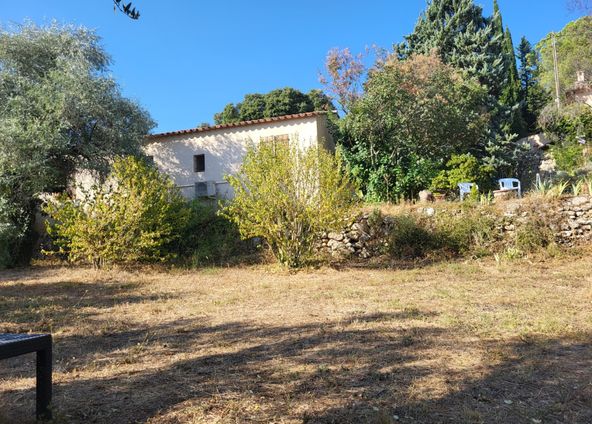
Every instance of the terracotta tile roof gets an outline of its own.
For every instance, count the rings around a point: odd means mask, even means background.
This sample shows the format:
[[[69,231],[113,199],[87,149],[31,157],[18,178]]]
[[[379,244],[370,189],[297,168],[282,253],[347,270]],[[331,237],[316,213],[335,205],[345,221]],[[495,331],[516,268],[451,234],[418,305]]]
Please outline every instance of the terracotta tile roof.
[[[154,139],[172,136],[206,132],[230,128],[234,128],[260,124],[291,120],[305,118],[314,117],[328,113],[324,111],[315,111],[313,112],[308,112],[261,119],[245,121],[234,123],[215,125],[207,127],[202,127],[168,132],[153,134],[147,136],[148,139]]]

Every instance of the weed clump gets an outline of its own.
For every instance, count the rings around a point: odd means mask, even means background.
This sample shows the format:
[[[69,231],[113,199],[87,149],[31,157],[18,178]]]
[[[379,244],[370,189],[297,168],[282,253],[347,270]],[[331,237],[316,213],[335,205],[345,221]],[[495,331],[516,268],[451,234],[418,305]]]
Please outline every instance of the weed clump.
[[[464,205],[461,210],[445,210],[439,211],[432,217],[415,213],[394,217],[389,243],[391,255],[396,258],[407,259],[413,259],[431,256],[444,256],[449,257],[470,254],[481,256],[487,248],[499,238],[495,218],[491,216],[489,210]]]

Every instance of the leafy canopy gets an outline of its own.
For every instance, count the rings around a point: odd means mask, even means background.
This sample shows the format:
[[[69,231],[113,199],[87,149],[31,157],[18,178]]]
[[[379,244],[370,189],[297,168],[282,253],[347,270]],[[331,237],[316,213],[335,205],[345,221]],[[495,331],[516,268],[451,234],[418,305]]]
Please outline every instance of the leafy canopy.
[[[562,95],[574,86],[578,71],[583,71],[587,75],[588,79],[592,78],[592,16],[586,16],[570,23],[556,35],[560,89]],[[552,34],[550,34],[540,41],[537,47],[540,52],[542,66],[540,78],[544,87],[553,92],[555,87],[553,57],[552,38]]]
[[[103,49],[95,32],[84,28],[54,24],[42,28],[28,23],[17,27],[0,29],[0,196],[12,211],[3,215],[7,221],[1,224],[27,229],[24,234],[31,234],[30,228],[37,194],[46,191],[62,191],[66,186],[69,178],[76,169],[91,169],[106,173],[113,158],[119,155],[140,154],[139,144],[154,124],[147,112],[135,103],[123,97],[116,82],[109,75],[110,58]],[[28,245],[13,250],[13,256],[21,256]]]
[[[404,42],[395,46],[395,52],[401,58],[407,58],[414,54],[429,54],[436,49],[443,62],[466,71],[471,77],[475,77],[489,89],[490,93],[497,94],[501,92],[505,76],[504,57],[500,54],[503,49],[503,40],[496,32],[491,20],[483,16],[483,10],[471,0],[433,0],[428,5],[426,9],[420,17],[413,32],[405,38]]]
[[[222,112],[215,114],[214,119],[216,124],[225,124],[238,122],[306,112],[319,111],[333,111],[334,107],[330,99],[320,90],[312,90],[307,94],[301,92],[293,88],[286,87],[286,88],[273,90],[266,94],[261,94],[257,93],[245,95],[242,102],[236,105],[232,103],[226,105]]]
[[[477,80],[465,77],[451,66],[442,63],[438,56],[434,54],[428,56],[413,56],[403,61],[393,57],[389,58],[383,66],[373,71],[365,85],[365,93],[353,106],[343,123],[344,141],[346,156],[352,172],[368,199],[379,201],[396,201],[403,197],[411,199],[421,190],[428,186],[446,158],[459,150],[469,151],[479,145],[484,138],[488,117],[484,110],[486,92]]]
[[[439,192],[450,193],[458,193],[458,183],[475,183],[481,189],[486,189],[488,184],[491,179],[491,169],[486,166],[480,164],[476,157],[469,153],[457,155],[452,155],[451,159],[446,164],[446,169],[442,170],[432,181],[431,189]]]
[[[488,165],[493,167],[498,175],[502,175],[512,168],[517,154],[517,148],[514,141],[524,130],[518,96],[519,89],[516,76],[515,61],[510,33],[504,29],[501,14],[496,2],[494,16],[490,18],[483,15],[483,9],[472,0],[434,0],[429,2],[412,33],[406,37],[404,42],[395,46],[395,51],[403,60],[414,54],[428,54],[432,51],[437,51],[443,62],[453,66],[472,78],[477,78],[486,89],[489,95],[485,106],[489,112],[488,137],[478,155],[479,159],[486,158]]]
[[[139,147],[143,138],[154,125],[147,112],[133,102],[123,97],[116,83],[108,74],[109,58],[100,45],[98,36],[85,28],[65,27],[55,24],[44,28],[28,24],[14,32],[0,31],[0,105],[0,174],[0,194],[28,197],[38,192],[64,187],[69,176],[78,168],[95,170],[105,173],[112,159],[117,155],[141,153]]]

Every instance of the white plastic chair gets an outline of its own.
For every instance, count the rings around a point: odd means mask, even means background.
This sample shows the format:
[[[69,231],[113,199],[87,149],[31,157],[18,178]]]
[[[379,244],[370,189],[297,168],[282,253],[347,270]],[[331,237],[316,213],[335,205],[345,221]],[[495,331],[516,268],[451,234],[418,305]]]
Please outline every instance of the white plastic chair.
[[[476,184],[467,182],[463,182],[465,183],[459,183],[458,185],[460,193],[460,200],[463,201],[466,195],[471,193],[473,189],[473,187],[478,188]]]
[[[503,178],[505,179],[501,179],[497,182],[499,182],[500,190],[512,190],[517,191],[519,199],[520,197],[521,199],[521,181],[515,178]]]

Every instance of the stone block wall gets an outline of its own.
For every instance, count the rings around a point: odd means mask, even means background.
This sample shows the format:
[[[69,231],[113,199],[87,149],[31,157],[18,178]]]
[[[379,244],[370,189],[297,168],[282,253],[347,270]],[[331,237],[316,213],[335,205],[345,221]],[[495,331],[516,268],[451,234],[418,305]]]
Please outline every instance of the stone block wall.
[[[553,229],[556,233],[558,241],[570,244],[577,242],[588,242],[592,241],[592,196],[578,196],[562,201],[557,211],[561,218],[557,226]]]
[[[555,241],[561,245],[572,246],[583,243],[592,243],[592,196],[577,196],[558,199],[548,199],[541,197],[540,199],[514,200],[498,204],[498,213],[494,216],[497,228],[504,237],[511,238],[520,226],[526,224],[529,220],[538,219],[546,223],[555,236]],[[395,224],[395,219],[391,216],[377,216],[366,213],[361,215],[347,228],[340,232],[334,232],[323,234],[319,247],[321,251],[336,258],[355,258],[366,259],[383,254],[385,245],[389,242],[389,236]],[[424,215],[429,218],[439,213],[438,204],[431,204],[417,205],[411,212]]]

